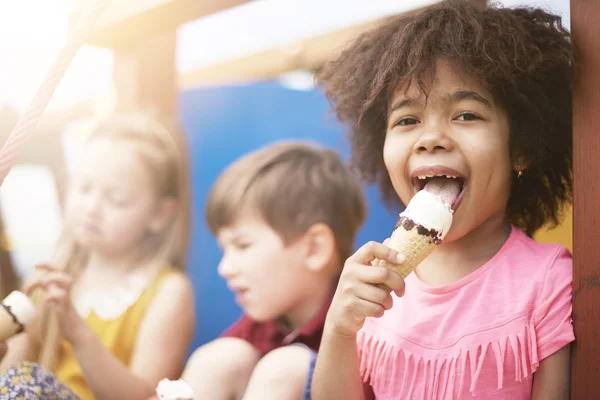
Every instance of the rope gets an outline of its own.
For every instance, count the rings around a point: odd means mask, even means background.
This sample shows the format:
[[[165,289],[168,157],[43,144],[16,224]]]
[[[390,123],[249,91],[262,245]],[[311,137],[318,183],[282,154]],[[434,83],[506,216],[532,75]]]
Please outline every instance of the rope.
[[[26,143],[28,138],[34,130],[65,73],[79,49],[84,43],[98,19],[112,0],[94,0],[82,13],[73,31],[69,34],[67,42],[48,71],[43,82],[38,89],[29,105],[14,128],[0,151],[0,185],[2,184]]]

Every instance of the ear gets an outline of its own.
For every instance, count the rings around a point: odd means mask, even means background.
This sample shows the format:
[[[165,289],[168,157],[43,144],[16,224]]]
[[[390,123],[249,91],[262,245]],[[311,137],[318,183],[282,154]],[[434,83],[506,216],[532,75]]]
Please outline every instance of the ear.
[[[163,198],[159,202],[155,215],[150,219],[149,223],[148,228],[151,233],[156,234],[164,230],[171,222],[177,210],[178,202],[174,197],[168,196]]]
[[[323,270],[329,266],[336,253],[336,243],[335,236],[328,225],[322,223],[318,223],[311,226],[303,236],[303,240],[306,246],[306,251],[305,264],[311,271],[319,271]]]
[[[529,166],[529,162],[523,158],[519,157],[513,161],[513,169],[517,172],[524,172]]]
[[[529,167],[530,163],[528,159],[526,157],[522,156],[517,156],[513,158],[513,160],[512,165],[515,172],[522,172],[526,170]]]

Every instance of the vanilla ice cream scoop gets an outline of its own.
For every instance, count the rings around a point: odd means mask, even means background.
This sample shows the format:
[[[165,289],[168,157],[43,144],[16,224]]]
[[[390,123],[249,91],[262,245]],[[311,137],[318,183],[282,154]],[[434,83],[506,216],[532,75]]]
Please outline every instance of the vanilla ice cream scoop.
[[[0,342],[3,342],[15,335],[24,331],[29,324],[33,321],[36,315],[37,311],[34,305],[26,295],[18,291],[12,291],[0,304]]]
[[[181,379],[173,381],[168,379],[162,379],[159,383],[156,389],[156,393],[159,400],[193,400],[194,396],[193,390],[190,386],[186,381]]]
[[[411,201],[400,215],[400,219],[404,217],[430,231],[434,231],[437,239],[442,240],[450,229],[453,218],[453,213],[450,207],[441,197],[426,190],[421,190],[415,195]]]

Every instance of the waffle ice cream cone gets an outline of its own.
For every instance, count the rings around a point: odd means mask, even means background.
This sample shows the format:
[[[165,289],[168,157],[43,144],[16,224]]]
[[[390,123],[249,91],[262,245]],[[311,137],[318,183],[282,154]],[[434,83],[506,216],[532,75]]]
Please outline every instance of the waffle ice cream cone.
[[[400,275],[405,278],[426,258],[434,251],[436,244],[432,238],[425,235],[419,234],[418,229],[419,225],[414,225],[414,227],[408,230],[401,226],[395,229],[387,245],[401,254],[406,258],[405,262],[399,265],[393,265],[385,263],[386,267],[390,268]]]
[[[383,265],[393,270],[405,278],[424,260],[428,257],[443,240],[452,223],[452,211],[450,207],[440,196],[422,189],[413,198],[399,218],[397,225],[388,242],[387,246],[395,250],[404,256],[407,261],[395,266],[384,261]]]
[[[15,335],[24,331],[27,325],[35,318],[36,308],[28,297],[24,294],[17,291],[12,291],[0,304],[0,342],[3,342]]]

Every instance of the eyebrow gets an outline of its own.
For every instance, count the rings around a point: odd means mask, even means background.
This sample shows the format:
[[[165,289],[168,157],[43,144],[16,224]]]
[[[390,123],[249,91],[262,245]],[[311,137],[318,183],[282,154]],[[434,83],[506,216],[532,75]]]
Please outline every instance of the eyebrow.
[[[445,96],[445,102],[451,102],[455,103],[464,100],[473,100],[481,103],[488,108],[491,109],[492,107],[489,101],[485,99],[482,95],[474,91],[465,90],[461,90]],[[389,110],[389,114],[396,110],[404,107],[408,107],[420,104],[420,101],[413,98],[405,98],[392,104]]]
[[[405,98],[392,104],[389,110],[389,114],[396,110],[404,107],[408,107],[420,104],[420,102],[415,99],[409,98]]]
[[[458,91],[448,96],[447,97],[447,101],[454,102],[458,102],[464,100],[473,100],[481,103],[488,108],[491,109],[492,107],[489,101],[485,99],[482,95],[474,91]]]

